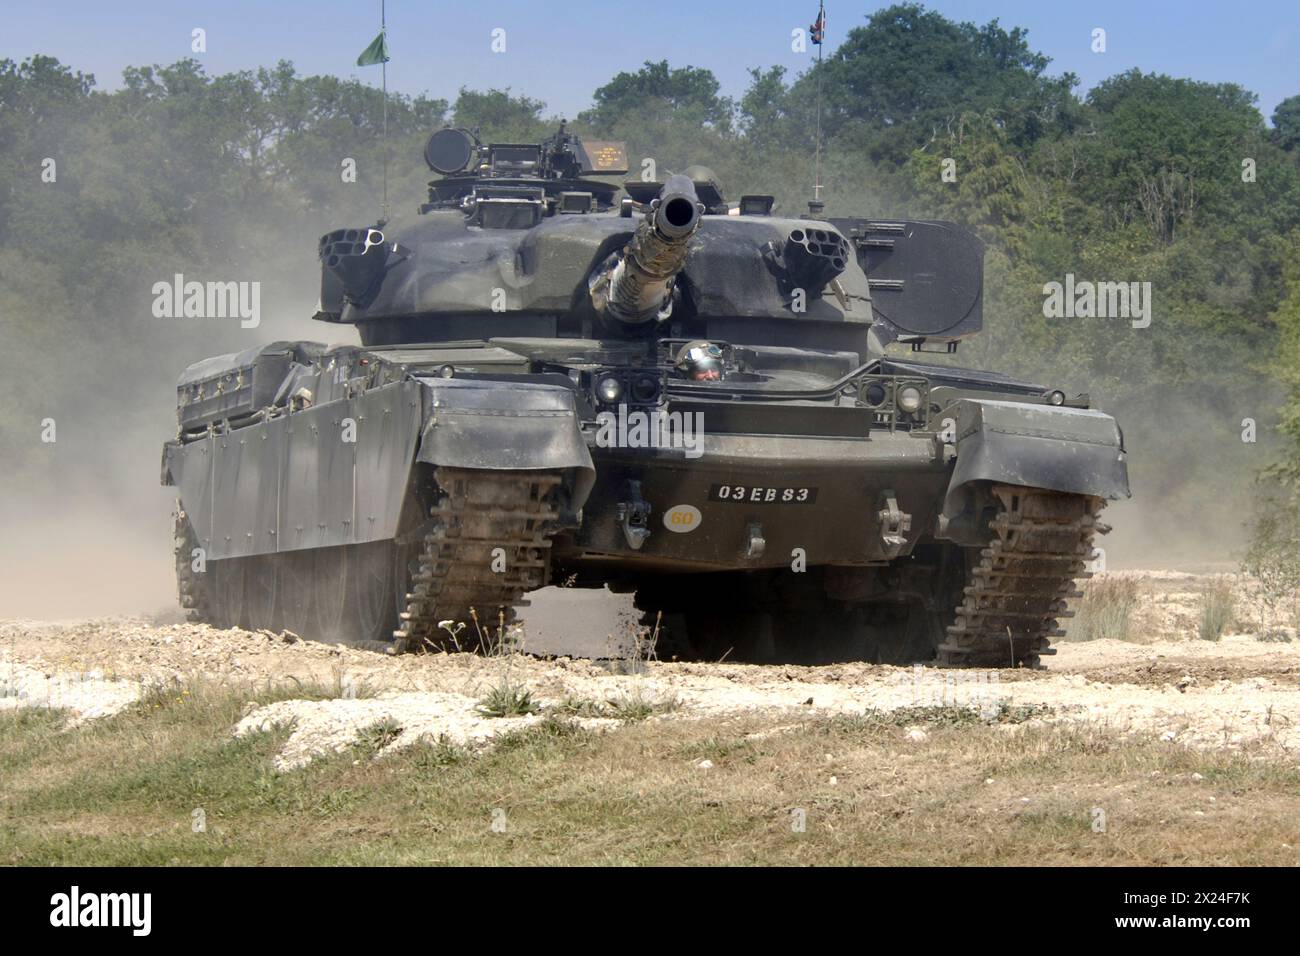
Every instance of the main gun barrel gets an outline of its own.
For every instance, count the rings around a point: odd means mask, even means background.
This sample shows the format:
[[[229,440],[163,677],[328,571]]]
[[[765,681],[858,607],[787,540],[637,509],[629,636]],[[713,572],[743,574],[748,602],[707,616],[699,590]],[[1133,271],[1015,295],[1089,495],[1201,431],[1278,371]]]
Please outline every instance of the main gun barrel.
[[[638,325],[666,315],[670,307],[674,279],[686,263],[688,242],[700,224],[700,207],[693,181],[685,175],[674,175],[669,178],[623,252],[594,276],[590,289],[593,302],[599,312],[627,325]]]

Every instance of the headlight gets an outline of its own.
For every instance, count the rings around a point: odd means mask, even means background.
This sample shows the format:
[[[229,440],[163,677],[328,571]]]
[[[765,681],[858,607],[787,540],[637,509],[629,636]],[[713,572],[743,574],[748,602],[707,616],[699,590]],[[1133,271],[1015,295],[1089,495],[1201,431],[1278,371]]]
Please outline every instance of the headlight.
[[[616,404],[623,395],[623,386],[621,381],[613,376],[607,376],[599,381],[596,391],[599,398],[605,404]]]
[[[647,375],[642,375],[634,379],[632,387],[632,397],[635,402],[645,404],[654,402],[659,395],[660,384],[658,379]]]
[[[876,382],[871,382],[864,391],[864,399],[867,405],[872,408],[876,408],[883,404],[888,396],[887,391],[883,384]]]
[[[923,397],[919,388],[907,384],[898,390],[896,401],[898,408],[907,413],[915,413],[921,408]]]

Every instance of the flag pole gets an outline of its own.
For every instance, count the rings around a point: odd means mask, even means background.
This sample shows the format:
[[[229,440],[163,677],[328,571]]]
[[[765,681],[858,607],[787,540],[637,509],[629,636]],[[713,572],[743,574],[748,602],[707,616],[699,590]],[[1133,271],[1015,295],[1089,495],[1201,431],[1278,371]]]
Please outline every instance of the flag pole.
[[[822,83],[822,59],[824,51],[824,32],[823,33],[818,44],[818,48],[816,114],[815,167],[814,200],[819,203],[821,199],[820,165],[821,133]],[[824,30],[824,0],[820,0],[818,22]]]
[[[381,64],[382,78],[383,114],[382,131],[383,197],[381,208],[381,214],[380,227],[387,224],[389,214],[388,189],[387,97],[386,76],[387,56],[385,55]],[[384,36],[384,45],[386,54],[386,0],[381,0],[381,36]]]

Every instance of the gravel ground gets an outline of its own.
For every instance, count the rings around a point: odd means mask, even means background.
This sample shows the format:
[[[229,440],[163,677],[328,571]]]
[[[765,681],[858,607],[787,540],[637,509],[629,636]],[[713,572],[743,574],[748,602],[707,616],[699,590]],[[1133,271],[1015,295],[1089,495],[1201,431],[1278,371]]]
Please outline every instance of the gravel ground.
[[[75,726],[90,720],[117,714],[139,698],[141,691],[140,681],[107,678],[100,670],[81,671],[33,668],[11,658],[0,660],[0,711],[29,707],[39,707],[68,710],[69,726]]]
[[[504,681],[529,690],[542,706],[579,701],[597,709],[608,702],[641,700],[657,707],[653,720],[695,719],[743,714],[770,716],[774,724],[809,716],[943,705],[969,706],[988,716],[1014,708],[1036,720],[1089,724],[1121,734],[1153,734],[1171,742],[1210,749],[1265,745],[1289,759],[1300,751],[1300,642],[1260,642],[1251,634],[1229,634],[1217,643],[1190,639],[1196,616],[1187,609],[1205,583],[1192,575],[1146,574],[1139,643],[1104,640],[1061,644],[1047,671],[958,671],[851,664],[821,667],[652,662],[628,668],[582,659],[489,658],[442,654],[395,657],[301,640],[285,635],[121,618],[65,622],[0,621],[0,709],[28,706],[66,707],[74,724],[118,712],[153,684],[198,680],[240,688],[310,684],[339,688],[336,699],[283,701],[250,710],[233,733],[279,724],[294,726],[279,762],[284,769],[302,765],[314,754],[347,747],[366,728],[389,723],[386,747],[401,747],[439,737],[471,746],[538,720],[538,715],[497,719],[482,715],[476,705],[486,692]],[[584,719],[593,728],[616,723],[598,716]],[[1250,606],[1243,602],[1242,620],[1250,624]]]

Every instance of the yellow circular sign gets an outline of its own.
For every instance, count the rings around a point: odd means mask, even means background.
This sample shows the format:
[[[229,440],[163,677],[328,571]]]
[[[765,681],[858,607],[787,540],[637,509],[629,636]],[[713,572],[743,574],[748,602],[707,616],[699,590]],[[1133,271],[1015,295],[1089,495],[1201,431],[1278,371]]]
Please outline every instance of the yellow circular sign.
[[[670,531],[678,533],[685,533],[693,531],[698,527],[702,520],[702,515],[698,508],[684,504],[671,507],[665,511],[663,521],[666,528]]]

